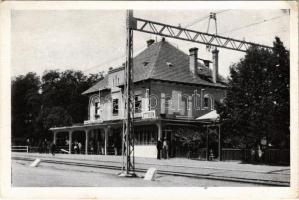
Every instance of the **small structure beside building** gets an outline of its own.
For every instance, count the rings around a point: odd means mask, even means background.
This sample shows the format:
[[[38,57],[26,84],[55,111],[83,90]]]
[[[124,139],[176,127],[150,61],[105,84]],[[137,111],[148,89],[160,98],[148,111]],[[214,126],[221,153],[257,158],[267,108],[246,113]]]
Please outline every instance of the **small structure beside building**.
[[[226,96],[226,86],[224,81],[218,74],[218,51],[213,51],[213,70],[209,68],[209,62],[199,63],[198,48],[191,48],[188,55],[178,49],[163,39],[159,43],[149,39],[147,48],[133,59],[133,97],[135,106],[134,113],[135,156],[148,157],[156,157],[156,145],[158,138],[165,139],[169,142],[170,156],[184,156],[182,149],[185,148],[178,137],[178,132],[195,132],[208,122],[201,120],[201,116],[212,113],[216,114],[215,107],[215,102],[220,101]],[[73,151],[72,145],[75,140],[79,140],[82,144],[83,153],[108,154],[113,154],[120,155],[122,144],[122,126],[124,114],[124,101],[123,97],[124,77],[124,66],[121,67],[110,69],[107,75],[103,79],[87,90],[82,94],[89,97],[88,115],[89,117],[83,124],[66,127],[54,127],[50,129],[54,135],[54,141],[60,145],[64,144],[67,139],[69,152]]]

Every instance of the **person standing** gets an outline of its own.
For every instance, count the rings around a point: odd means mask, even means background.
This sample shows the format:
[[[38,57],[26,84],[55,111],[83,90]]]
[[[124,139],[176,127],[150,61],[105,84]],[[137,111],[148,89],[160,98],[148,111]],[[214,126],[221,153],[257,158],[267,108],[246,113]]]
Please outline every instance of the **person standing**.
[[[78,145],[76,140],[74,143],[74,154],[77,154],[78,150]]]
[[[164,159],[168,159],[168,143],[166,138],[165,136],[163,143],[163,149]]]
[[[50,146],[50,150],[52,155],[54,156],[55,154],[56,149],[56,145],[55,142],[52,142]]]
[[[156,147],[157,147],[157,159],[161,159],[161,153],[162,147],[162,143],[160,139],[158,139]]]
[[[81,154],[82,145],[81,142],[78,142],[78,153]]]

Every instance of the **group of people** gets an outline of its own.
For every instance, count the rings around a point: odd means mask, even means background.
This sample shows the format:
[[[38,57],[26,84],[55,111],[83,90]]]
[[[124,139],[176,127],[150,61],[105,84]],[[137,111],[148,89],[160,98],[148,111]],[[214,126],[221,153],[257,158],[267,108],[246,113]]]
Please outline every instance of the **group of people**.
[[[82,147],[82,143],[77,141],[77,139],[74,143],[74,153],[77,154],[81,154]]]
[[[168,159],[169,157],[169,145],[167,140],[166,137],[165,137],[163,141],[160,138],[158,139],[156,147],[157,147],[157,159],[161,159],[161,157],[165,159]]]
[[[38,148],[38,152],[41,153],[52,153],[50,154],[55,155],[56,148],[56,144],[53,142],[51,142],[46,139],[42,140],[39,143]]]

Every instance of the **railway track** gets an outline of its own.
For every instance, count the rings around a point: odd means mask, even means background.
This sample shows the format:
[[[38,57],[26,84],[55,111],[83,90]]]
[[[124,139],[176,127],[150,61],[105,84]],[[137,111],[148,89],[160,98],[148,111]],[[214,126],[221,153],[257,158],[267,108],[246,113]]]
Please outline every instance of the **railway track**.
[[[187,172],[173,171],[169,171],[158,169],[158,175],[178,176],[192,178],[205,179],[225,181],[229,181],[243,183],[250,183],[268,186],[290,186],[289,182],[284,181],[270,180],[263,180],[248,178],[227,177],[223,176],[208,174],[203,174]],[[110,165],[113,163],[105,164],[95,164],[85,163],[73,161],[66,161],[47,159],[42,158],[42,163],[56,164],[87,167],[94,168],[111,169],[109,170],[121,171],[121,166],[115,165]],[[13,156],[12,159],[15,160],[32,161],[36,160],[34,158],[22,157]],[[148,170],[144,168],[135,168],[135,171],[140,173],[144,173]],[[116,163],[114,164],[120,164],[118,163],[114,162]]]

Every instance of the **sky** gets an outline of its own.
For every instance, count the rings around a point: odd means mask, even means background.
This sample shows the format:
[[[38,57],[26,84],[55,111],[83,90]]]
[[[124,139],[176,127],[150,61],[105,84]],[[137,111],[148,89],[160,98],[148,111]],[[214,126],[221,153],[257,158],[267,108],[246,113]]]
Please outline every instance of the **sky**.
[[[109,67],[118,67],[125,61],[126,32],[125,26],[126,14],[126,10],[13,10],[11,17],[11,76],[24,75],[29,72],[35,72],[41,77],[45,70],[53,70],[58,69],[62,71],[70,69],[83,71],[86,74],[107,71]],[[141,18],[177,26],[180,25],[189,29],[206,32],[208,27],[208,16],[210,12],[217,12],[217,26],[218,34],[224,36],[272,46],[275,36],[279,36],[287,48],[289,48],[289,11],[280,9],[274,10],[202,10],[198,9],[196,10],[134,10],[134,17]],[[229,74],[229,65],[236,63],[246,54],[241,52],[219,48],[219,73],[226,78]],[[211,60],[211,52],[207,51],[205,45],[178,40],[174,39],[166,38],[167,41],[188,54],[188,50],[193,47],[199,48],[199,58],[207,59]],[[146,48],[146,41],[150,39],[161,40],[160,36],[144,33],[134,31],[134,56]],[[209,32],[214,34],[215,30],[215,24],[211,20]]]

